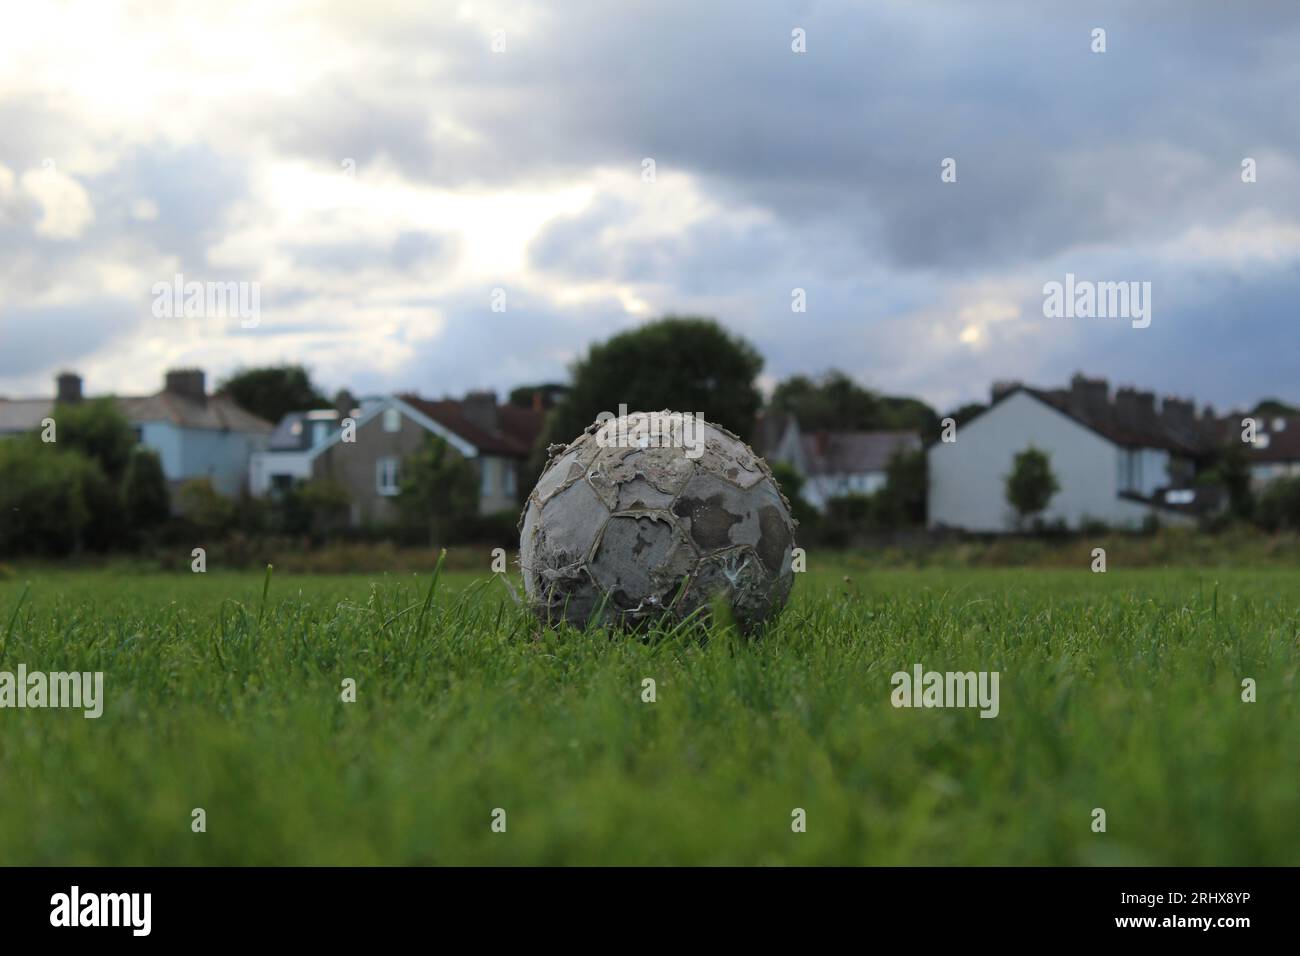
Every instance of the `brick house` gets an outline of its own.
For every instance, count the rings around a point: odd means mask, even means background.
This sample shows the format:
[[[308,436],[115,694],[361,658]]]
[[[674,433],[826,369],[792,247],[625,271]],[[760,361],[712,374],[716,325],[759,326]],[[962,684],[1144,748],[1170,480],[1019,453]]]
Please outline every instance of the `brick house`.
[[[395,500],[400,490],[404,462],[423,447],[427,435],[436,435],[473,464],[479,480],[479,513],[484,515],[519,508],[521,475],[542,426],[542,409],[498,404],[494,392],[474,392],[462,400],[427,400],[411,394],[382,396],[363,400],[354,408],[293,413],[281,422],[267,451],[254,456],[250,464],[250,487],[255,495],[264,495],[302,480],[335,481],[348,491],[351,525],[385,525],[399,518]],[[344,441],[343,419],[355,422],[354,441]]]

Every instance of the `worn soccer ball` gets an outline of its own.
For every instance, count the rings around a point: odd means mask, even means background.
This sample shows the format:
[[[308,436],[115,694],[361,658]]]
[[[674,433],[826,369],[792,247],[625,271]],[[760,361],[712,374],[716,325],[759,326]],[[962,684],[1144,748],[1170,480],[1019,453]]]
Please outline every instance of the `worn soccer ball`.
[[[569,446],[552,446],[550,460],[526,504],[520,522],[520,559],[528,602],[541,619],[550,623],[631,625],[664,616],[680,620],[701,609],[700,616],[708,615],[718,598],[730,606],[735,622],[748,632],[781,611],[791,591],[795,520],[767,464],[734,434],[701,418],[664,413],[634,413],[591,425]]]

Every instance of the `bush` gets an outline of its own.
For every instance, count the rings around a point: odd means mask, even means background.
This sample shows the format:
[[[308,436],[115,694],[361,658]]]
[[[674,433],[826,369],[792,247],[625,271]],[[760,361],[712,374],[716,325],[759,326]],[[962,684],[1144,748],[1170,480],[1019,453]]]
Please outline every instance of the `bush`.
[[[1300,476],[1275,479],[1266,485],[1256,499],[1255,519],[1260,527],[1268,531],[1289,530],[1300,530]]]
[[[233,503],[215,490],[208,478],[191,479],[182,484],[177,494],[178,510],[185,520],[200,534],[211,536],[221,536],[233,525],[235,511]]]
[[[30,554],[61,556],[80,550],[86,544],[86,534],[92,519],[91,501],[100,501],[108,484],[98,464],[76,451],[62,450],[29,436],[0,441],[0,513],[5,517],[0,523],[0,554]]]
[[[468,515],[456,521],[451,544],[474,544],[517,549],[520,541],[519,523],[520,512],[512,509],[485,515]]]
[[[122,489],[123,511],[129,527],[135,532],[148,532],[166,522],[170,515],[170,496],[159,456],[156,452],[138,446],[133,450],[128,463]]]
[[[779,488],[790,502],[792,515],[799,522],[800,530],[805,533],[813,531],[819,523],[820,515],[816,510],[801,494],[805,481],[793,466],[785,462],[773,462],[770,466]]]

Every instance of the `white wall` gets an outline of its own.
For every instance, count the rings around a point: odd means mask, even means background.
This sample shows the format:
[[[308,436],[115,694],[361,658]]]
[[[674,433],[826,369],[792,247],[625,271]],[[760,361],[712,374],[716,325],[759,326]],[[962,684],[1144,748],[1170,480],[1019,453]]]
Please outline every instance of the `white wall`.
[[[1292,476],[1300,476],[1300,462],[1274,462],[1254,464],[1250,466],[1251,479],[1256,491],[1272,481],[1280,478]]]
[[[824,512],[830,499],[850,495],[869,495],[885,486],[888,477],[884,471],[849,474],[818,475],[807,478],[801,492],[801,497],[819,511]]]
[[[1011,470],[1014,456],[1031,445],[1047,453],[1060,488],[1041,517],[1051,523],[1063,518],[1070,527],[1077,527],[1086,519],[1102,520],[1114,526],[1139,526],[1150,510],[1147,506],[1118,498],[1121,448],[1024,391],[1015,393],[967,424],[958,427],[954,443],[936,442],[929,450],[928,520],[931,527],[944,526],[984,532],[1009,531],[1015,528],[1015,512],[1006,500],[1004,478]],[[1147,484],[1147,461],[1143,460],[1143,485]]]
[[[249,486],[251,494],[260,497],[268,493],[272,485],[272,478],[277,475],[287,475],[295,479],[309,480],[312,472],[312,462],[308,452],[267,452],[255,452],[250,458],[249,467]]]

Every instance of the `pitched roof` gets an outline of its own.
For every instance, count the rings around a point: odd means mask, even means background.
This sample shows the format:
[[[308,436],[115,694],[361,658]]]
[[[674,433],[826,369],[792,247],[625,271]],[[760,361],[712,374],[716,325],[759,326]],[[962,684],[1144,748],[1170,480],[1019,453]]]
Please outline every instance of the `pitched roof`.
[[[817,432],[800,436],[809,475],[856,474],[883,471],[895,452],[920,449],[922,445],[918,433],[908,431],[846,432]]]
[[[969,421],[974,421],[1015,394],[1023,392],[1032,396],[1117,445],[1129,448],[1151,448],[1192,455],[1207,451],[1206,435],[1197,426],[1190,430],[1179,430],[1172,427],[1159,416],[1144,418],[1133,415],[1127,415],[1111,403],[1092,409],[1081,408],[1066,390],[1046,390],[1017,384],[999,395],[988,407]]]
[[[54,405],[53,399],[41,399],[0,399],[0,433],[8,433],[34,431],[40,427],[42,419],[48,416]]]
[[[212,395],[202,402],[165,391],[143,397],[122,397],[115,400],[131,423],[166,421],[184,428],[249,432],[269,435],[275,429],[272,424],[245,410],[228,397],[222,394]]]
[[[203,403],[164,391],[145,397],[113,397],[123,415],[134,425],[149,422],[169,422],[185,428],[239,431],[270,435],[274,428],[272,424],[248,412],[224,395],[211,396]],[[53,411],[56,402],[49,398],[0,400],[0,432],[17,432],[34,430],[40,427],[40,422]]]
[[[1231,415],[1224,419],[1224,441],[1237,442],[1241,440],[1241,419],[1252,416],[1256,422],[1256,443],[1246,446],[1247,459],[1252,462],[1262,463],[1300,461],[1300,416]],[[1281,429],[1275,428],[1279,424],[1283,425]]]
[[[496,407],[497,428],[489,428],[470,419],[465,402],[453,400],[427,400],[407,394],[399,396],[401,400],[478,449],[481,453],[526,459],[531,452],[535,441],[541,431],[545,413],[508,404]]]

